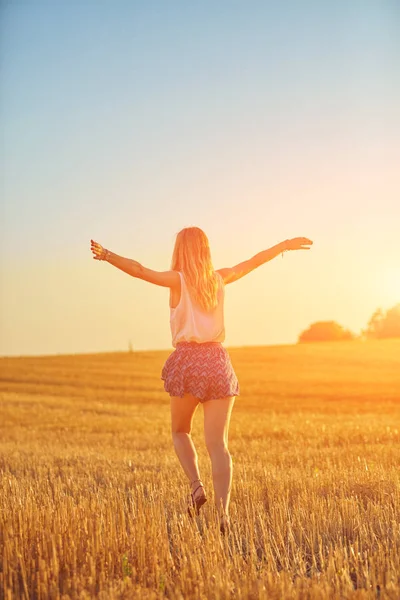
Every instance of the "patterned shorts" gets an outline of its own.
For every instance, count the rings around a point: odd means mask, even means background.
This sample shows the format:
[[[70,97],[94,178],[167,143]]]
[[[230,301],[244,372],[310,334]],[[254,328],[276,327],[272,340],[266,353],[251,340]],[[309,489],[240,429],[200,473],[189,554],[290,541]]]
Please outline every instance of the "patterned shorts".
[[[225,347],[219,342],[206,342],[202,343],[192,342],[179,342],[176,347],[163,366],[161,377],[164,382],[164,389],[172,396],[183,397],[185,393],[189,393],[203,402],[213,399],[218,399],[230,396],[238,396],[240,392],[239,383],[231,363],[230,357]]]

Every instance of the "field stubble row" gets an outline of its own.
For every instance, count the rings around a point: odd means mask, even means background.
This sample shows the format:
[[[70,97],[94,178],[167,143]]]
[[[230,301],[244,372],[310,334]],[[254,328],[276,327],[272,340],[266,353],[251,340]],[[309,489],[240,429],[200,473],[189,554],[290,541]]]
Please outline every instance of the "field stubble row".
[[[193,438],[198,449],[201,473],[209,498],[202,515],[191,522],[186,513],[188,486],[172,446],[169,421],[169,402],[158,376],[168,352],[0,359],[1,418],[0,461],[0,544],[1,548],[0,593],[4,598],[200,598],[309,599],[330,598],[400,598],[400,341],[367,345],[339,344],[229,350],[242,388],[233,412],[229,441],[234,468],[231,508],[233,532],[226,540],[220,536],[212,500],[212,474],[202,434],[201,408],[195,416]]]

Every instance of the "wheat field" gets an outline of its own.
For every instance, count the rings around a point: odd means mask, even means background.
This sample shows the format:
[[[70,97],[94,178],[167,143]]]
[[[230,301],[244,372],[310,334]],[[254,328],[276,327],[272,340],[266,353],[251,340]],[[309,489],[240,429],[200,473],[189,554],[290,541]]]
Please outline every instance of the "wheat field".
[[[170,351],[0,358],[1,425],[0,454],[0,598],[65,599],[69,598],[130,599],[340,599],[400,599],[400,340],[307,344],[287,346],[228,348],[241,388],[233,412],[228,443],[234,464],[230,512],[233,528],[227,537],[220,534],[213,499],[211,468],[203,439],[202,406],[197,407],[192,435],[198,450],[200,470],[209,499],[199,516],[190,520],[186,508],[190,488],[173,448],[170,430],[169,399],[159,375]]]

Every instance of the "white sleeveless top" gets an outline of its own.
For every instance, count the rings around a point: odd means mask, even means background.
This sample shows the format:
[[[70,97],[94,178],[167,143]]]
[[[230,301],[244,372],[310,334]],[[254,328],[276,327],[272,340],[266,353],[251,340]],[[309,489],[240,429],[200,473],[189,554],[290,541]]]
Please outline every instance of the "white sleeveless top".
[[[172,338],[172,344],[175,348],[178,343],[184,341],[193,341],[199,343],[211,341],[223,342],[225,338],[224,315],[224,300],[225,292],[223,278],[218,272],[217,274],[220,280],[220,284],[218,290],[218,304],[213,310],[206,312],[196,303],[192,300],[182,272],[178,272],[180,276],[181,284],[181,294],[179,304],[174,308],[170,308],[170,322]]]

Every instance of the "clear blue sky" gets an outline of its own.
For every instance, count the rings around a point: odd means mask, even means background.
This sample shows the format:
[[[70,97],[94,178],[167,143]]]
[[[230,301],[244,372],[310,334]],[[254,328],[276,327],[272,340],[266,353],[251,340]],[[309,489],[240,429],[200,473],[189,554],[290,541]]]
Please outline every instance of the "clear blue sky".
[[[129,277],[112,266],[92,260],[90,238],[153,269],[168,270],[175,236],[183,226],[198,225],[209,235],[215,268],[230,266],[288,237],[307,236],[315,241],[311,252],[287,253],[226,288],[226,346],[293,342],[312,321],[333,319],[358,332],[378,306],[386,309],[400,301],[400,4],[395,0],[248,2],[121,1],[19,2],[15,0],[0,4],[1,128],[0,355],[109,351],[127,349],[129,339],[136,349],[170,348],[168,290]]]

